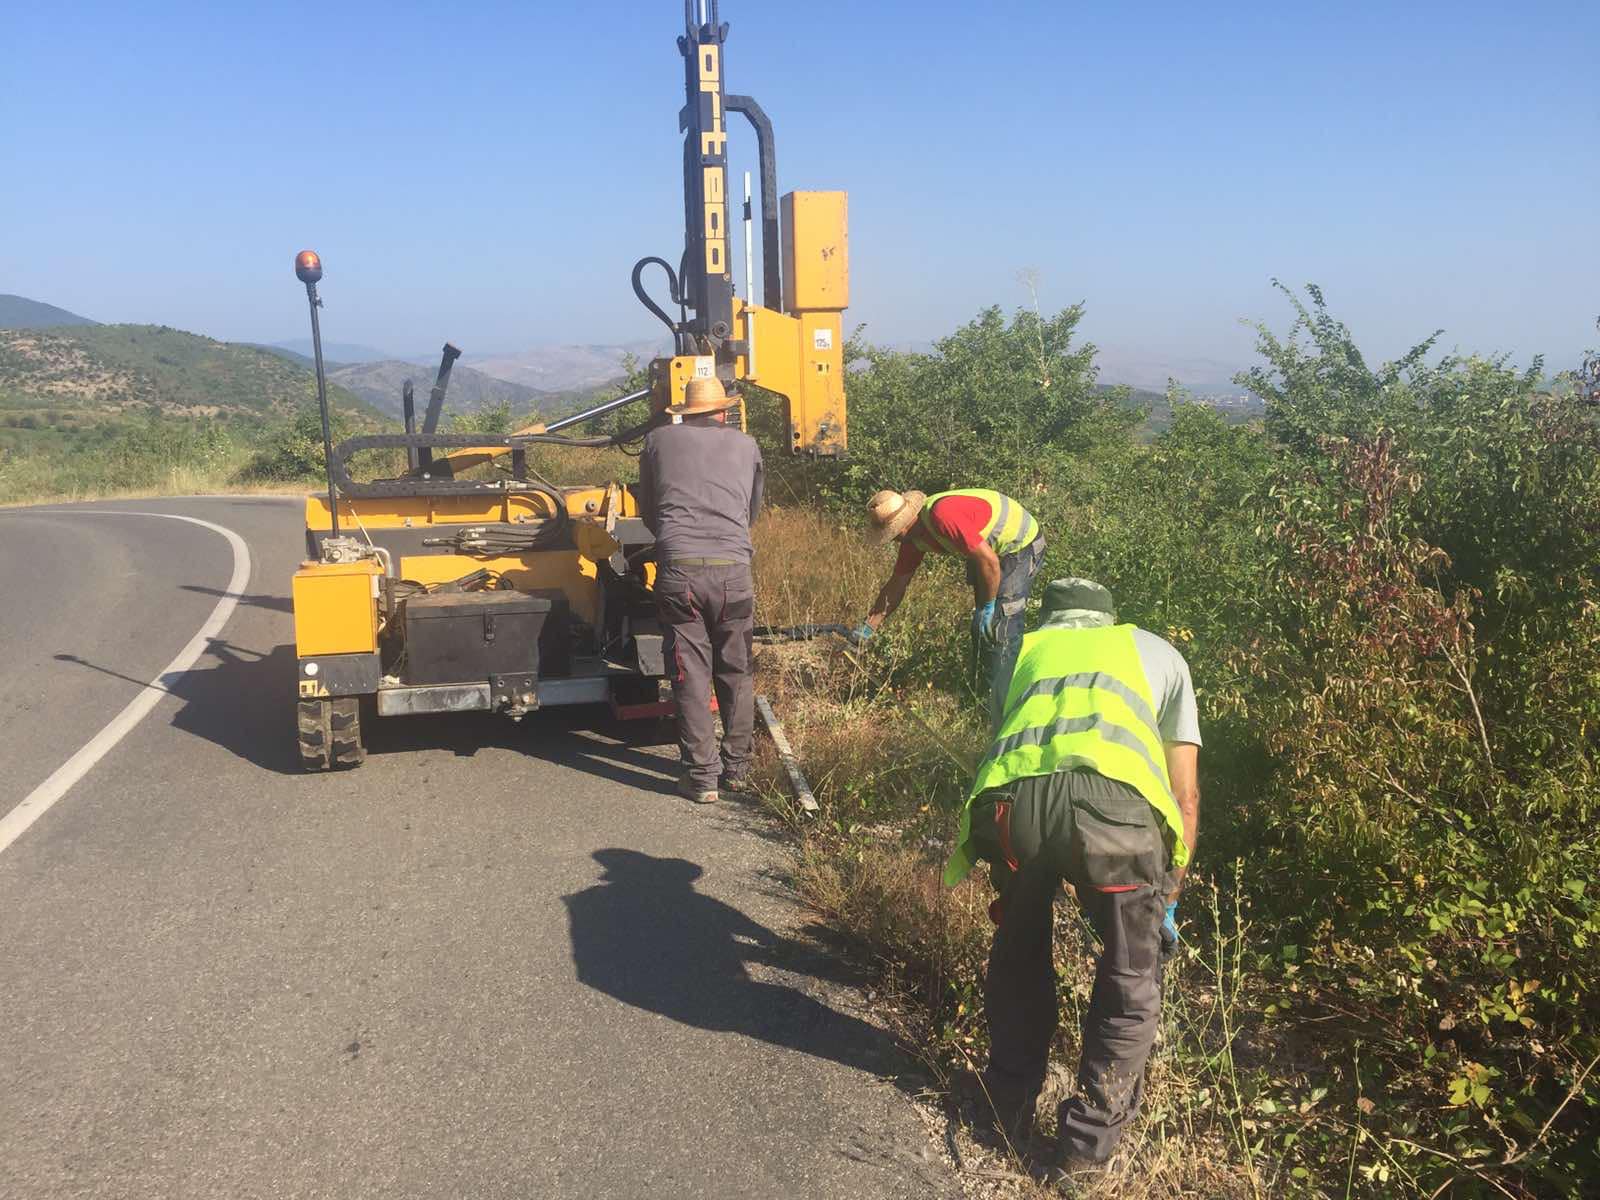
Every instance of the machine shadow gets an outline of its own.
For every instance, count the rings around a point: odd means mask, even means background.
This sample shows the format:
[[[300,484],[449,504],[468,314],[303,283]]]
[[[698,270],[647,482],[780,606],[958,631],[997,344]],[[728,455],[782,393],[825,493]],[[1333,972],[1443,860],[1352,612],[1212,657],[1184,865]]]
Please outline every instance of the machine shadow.
[[[211,639],[205,655],[213,661],[207,666],[205,658],[176,679],[163,681],[159,686],[184,702],[172,718],[173,726],[211,742],[264,769],[281,774],[299,774],[301,769],[295,740],[294,703],[285,704],[281,697],[294,695],[297,666],[293,646],[281,644],[265,654],[218,639]],[[56,653],[53,659],[144,686],[150,681],[136,679],[69,653]]]
[[[491,713],[440,714],[423,717],[362,718],[369,756],[441,748],[466,759],[483,750],[500,749],[526,754],[626,786],[660,794],[673,794],[677,777],[676,755],[654,751],[676,744],[662,737],[654,722],[617,722],[603,706],[577,706],[533,713],[519,723]]]
[[[379,718],[369,708],[363,711],[363,734],[369,756],[445,749],[464,759],[491,748],[526,754],[626,786],[662,795],[674,794],[678,771],[671,725],[653,721],[619,722],[603,706],[580,706],[535,713],[520,723],[489,713],[444,714],[435,716]],[[173,726],[220,746],[263,769],[285,775],[303,775],[295,735],[297,660],[293,645],[279,645],[264,653],[213,638],[202,660],[176,680],[164,682],[164,690],[184,702],[172,718]],[[55,660],[145,687],[149,681],[136,679],[68,652],[54,654]]]
[[[238,604],[247,607],[252,607],[289,614],[293,614],[293,603],[291,597],[262,593],[241,595],[237,597]],[[221,598],[233,595],[225,589],[193,584],[180,585],[181,590],[193,593]]]
[[[836,1010],[792,986],[751,978],[751,964],[840,983],[859,984],[860,976],[845,963],[818,948],[776,934],[732,906],[694,889],[703,868],[681,858],[664,858],[625,848],[606,848],[592,854],[605,870],[599,883],[562,899],[568,910],[573,959],[579,981],[627,1005],[708,1031],[735,1033],[883,1077],[892,1077],[903,1089],[916,1091],[923,1082],[907,1074],[907,1050],[884,1030]]]

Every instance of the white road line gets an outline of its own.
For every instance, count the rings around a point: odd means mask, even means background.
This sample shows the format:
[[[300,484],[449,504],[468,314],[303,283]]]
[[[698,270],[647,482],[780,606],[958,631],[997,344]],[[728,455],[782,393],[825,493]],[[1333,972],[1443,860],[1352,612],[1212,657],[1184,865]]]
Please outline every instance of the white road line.
[[[144,687],[105,727],[0,820],[0,854],[4,851],[89,772],[181,679],[206,650],[210,640],[220,632],[247,588],[251,572],[251,560],[245,541],[233,530],[198,518],[167,513],[102,510],[30,510],[50,515],[151,517],[181,521],[213,531],[228,540],[233,554],[233,572],[224,594],[203,625],[154,681]]]

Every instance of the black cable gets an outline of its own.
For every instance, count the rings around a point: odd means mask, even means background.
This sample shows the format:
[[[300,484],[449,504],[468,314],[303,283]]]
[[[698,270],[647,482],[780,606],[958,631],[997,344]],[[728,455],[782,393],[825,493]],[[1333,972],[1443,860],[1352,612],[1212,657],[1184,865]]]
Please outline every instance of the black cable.
[[[756,626],[751,633],[756,640],[767,642],[781,642],[809,640],[834,634],[849,639],[854,631],[844,624],[807,624],[791,626]]]
[[[524,554],[552,545],[559,539],[565,527],[562,523],[546,521],[536,530],[522,531],[471,527],[460,530],[448,536],[423,539],[424,546],[439,546],[452,548],[458,553],[497,557]]]

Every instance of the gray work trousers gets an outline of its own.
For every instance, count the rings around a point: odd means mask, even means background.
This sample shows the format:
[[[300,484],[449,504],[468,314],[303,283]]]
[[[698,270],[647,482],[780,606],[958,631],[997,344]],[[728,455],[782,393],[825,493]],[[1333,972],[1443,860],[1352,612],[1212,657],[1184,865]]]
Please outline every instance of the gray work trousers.
[[[993,645],[973,645],[974,685],[987,697],[991,733],[997,732],[1004,717],[1004,706],[1025,630],[1026,605],[1034,578],[1042,564],[1046,546],[1044,535],[1040,532],[1029,545],[1014,553],[1000,557],[1001,578],[996,598],[998,627]],[[967,569],[968,582],[977,586],[977,568],[969,561]]]
[[[659,568],[654,590],[664,635],[663,649],[676,701],[680,754],[686,777],[699,790],[716,790],[721,773],[740,777],[749,771],[754,711],[752,670],[753,648],[753,582],[749,564],[664,564]],[[715,720],[709,706],[714,687],[723,727],[719,767]]]
[[[1056,979],[1052,956],[1053,901],[1064,879],[1071,882],[1101,946],[1094,985],[1083,1022],[1077,1094],[1059,1106],[1059,1144],[1063,1152],[1100,1162],[1109,1158],[1141,1103],[1145,1068],[1156,1035],[1161,1001],[1162,926],[1169,883],[1167,846],[1158,814],[1136,790],[1091,771],[1077,770],[1026,779],[989,795],[1000,802],[984,813],[974,809],[974,830],[992,864],[1000,895],[984,993],[992,1049],[983,1080],[1001,1121],[1015,1139],[1028,1137],[1059,1017]]]

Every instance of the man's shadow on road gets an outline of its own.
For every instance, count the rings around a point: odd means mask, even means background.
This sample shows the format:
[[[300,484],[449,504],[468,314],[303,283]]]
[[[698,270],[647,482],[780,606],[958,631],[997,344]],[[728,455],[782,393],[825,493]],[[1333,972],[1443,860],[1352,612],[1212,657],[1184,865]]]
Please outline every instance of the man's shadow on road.
[[[630,1006],[701,1029],[738,1034],[879,1075],[895,1076],[907,1066],[902,1050],[888,1033],[862,1020],[841,1013],[792,986],[752,978],[748,966],[759,963],[787,972],[844,981],[848,969],[819,950],[776,934],[732,906],[695,890],[694,883],[704,872],[699,865],[680,858],[661,858],[630,849],[608,848],[592,854],[606,871],[599,883],[567,897],[573,956],[579,981]]]

